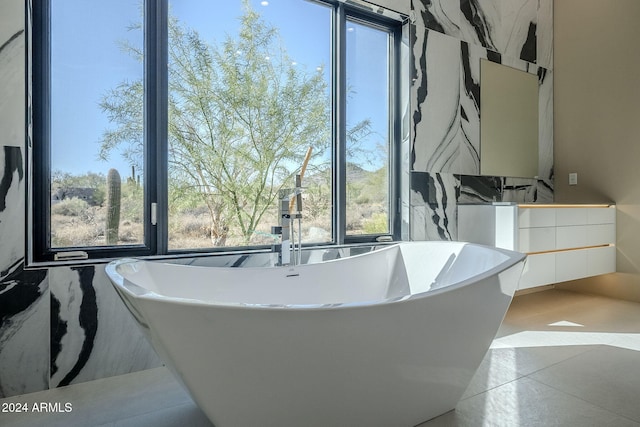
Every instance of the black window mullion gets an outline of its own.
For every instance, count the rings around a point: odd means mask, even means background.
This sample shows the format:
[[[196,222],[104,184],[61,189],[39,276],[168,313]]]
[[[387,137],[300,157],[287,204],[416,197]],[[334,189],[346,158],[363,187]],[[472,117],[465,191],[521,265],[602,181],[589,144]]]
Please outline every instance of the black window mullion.
[[[132,245],[68,248],[51,248],[51,89],[51,14],[52,0],[33,1],[32,35],[33,57],[26,59],[32,63],[33,119],[33,148],[29,139],[27,173],[31,180],[28,208],[31,216],[27,236],[31,244],[30,261],[54,261],[54,253],[76,250],[86,252],[91,259],[117,256],[160,255],[168,254],[168,232],[169,130],[168,126],[169,106],[168,0],[144,0],[144,7],[144,244]],[[366,13],[343,2],[327,0],[322,3],[333,4],[331,69],[332,135],[332,239],[335,244],[342,244],[358,240],[358,236],[347,236],[347,37],[347,18],[354,18],[388,29],[392,34],[390,45],[390,99],[389,200],[390,230],[396,239],[400,237],[400,198],[401,118],[399,109],[400,75],[400,57],[401,31],[397,25]],[[152,204],[155,208],[155,223],[152,223]]]
[[[34,137],[35,145],[28,147],[33,165],[33,171],[26,176],[33,176],[34,182],[31,186],[33,209],[32,247],[34,260],[52,260],[53,258],[50,252],[50,190],[51,186],[50,141],[50,78],[51,74],[50,59],[50,1],[42,1],[33,3],[33,29],[32,34],[33,60],[33,79],[32,84],[34,100],[32,107]]]
[[[391,118],[389,155],[390,153],[389,172],[389,212],[390,216],[389,220],[390,232],[395,240],[401,240],[402,216],[401,190],[402,156],[402,125],[401,98],[402,94],[401,89],[402,70],[401,57],[402,29],[399,25],[391,31],[390,50],[390,70],[389,70],[391,90],[390,104]]]
[[[168,117],[168,0],[147,0],[145,15],[145,101],[144,123],[145,135],[145,200],[144,211],[146,232],[145,239],[153,254],[166,254],[168,243],[168,210],[167,206],[168,196],[168,146],[167,137],[168,127],[167,123]],[[152,223],[152,204],[155,204],[155,223]]]
[[[400,106],[401,80],[400,70],[402,69],[400,53],[402,38],[402,25],[398,22],[380,17],[373,18],[368,14],[363,14],[359,9],[349,9],[345,14],[343,31],[346,31],[346,19],[354,20],[389,33],[389,96],[389,138],[388,181],[388,196],[389,232],[382,235],[391,235],[394,240],[401,240],[401,187],[400,182],[402,147],[402,128]],[[342,183],[344,194],[342,209],[345,215],[344,224],[341,243],[356,243],[376,241],[379,235],[346,235],[346,110],[346,36],[345,41],[342,50],[344,68],[342,76],[344,86],[339,89],[343,91],[344,104],[342,108],[344,129],[341,142],[345,161],[342,166],[344,170]],[[340,8],[347,9],[341,3]]]
[[[333,29],[332,64],[333,81],[332,90],[332,98],[334,115],[333,132],[334,157],[333,164],[333,185],[334,189],[333,218],[333,226],[334,242],[338,244],[344,244],[346,232],[346,104],[346,11],[344,6],[341,2],[335,8]]]
[[[27,58],[32,72],[31,88],[33,96],[32,113],[33,142],[29,141],[27,147],[29,155],[27,163],[30,195],[27,209],[31,210],[31,220],[27,230],[27,239],[30,239],[28,262],[45,262],[54,261],[56,254],[79,250],[91,259],[107,258],[117,256],[138,256],[154,254],[155,239],[148,237],[149,225],[145,224],[145,237],[143,245],[131,245],[84,247],[71,247],[51,248],[51,103],[51,8],[54,3],[50,0],[32,2],[32,23],[27,23],[32,50],[32,57]],[[145,189],[145,217],[149,219],[149,194]],[[145,188],[154,181],[150,174],[145,173]],[[149,0],[145,6],[145,13],[155,6],[153,0]],[[166,3],[166,0],[159,0],[158,4]]]

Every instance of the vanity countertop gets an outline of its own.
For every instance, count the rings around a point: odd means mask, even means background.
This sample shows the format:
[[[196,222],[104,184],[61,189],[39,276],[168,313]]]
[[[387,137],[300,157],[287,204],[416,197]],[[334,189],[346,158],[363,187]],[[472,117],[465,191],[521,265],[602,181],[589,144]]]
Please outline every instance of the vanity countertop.
[[[465,203],[459,203],[458,206],[517,206],[521,208],[609,208],[615,206],[615,202],[595,203],[577,203],[573,204],[567,203],[542,203],[538,204],[534,203],[504,202],[469,202]]]

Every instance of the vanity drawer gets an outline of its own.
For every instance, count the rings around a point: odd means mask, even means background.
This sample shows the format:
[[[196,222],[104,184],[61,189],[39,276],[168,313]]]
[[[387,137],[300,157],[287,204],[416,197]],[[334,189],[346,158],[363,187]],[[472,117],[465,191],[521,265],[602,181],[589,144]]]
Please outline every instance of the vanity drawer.
[[[595,224],[593,225],[556,227],[556,245],[558,250],[596,246],[607,245],[615,243],[615,224]]]
[[[468,206],[459,206],[461,218],[458,230],[463,239],[510,249],[514,248],[518,251],[528,254],[518,289],[524,289],[614,272],[616,268],[616,206],[597,205],[485,205],[480,207]]]
[[[588,208],[588,224],[615,224],[616,220],[616,209],[613,207],[606,208]]]
[[[588,277],[603,274],[611,273],[616,271],[616,259],[615,246],[605,246],[599,247],[575,250],[565,251],[556,253],[556,282],[560,282]]]
[[[615,246],[608,246],[602,247],[588,249],[587,256],[587,272],[588,276],[593,276],[603,274],[611,273],[616,271],[616,250]]]
[[[540,252],[554,250],[556,247],[556,227],[540,227],[538,228],[525,228],[519,229],[519,237],[518,250],[525,253]]]
[[[589,249],[580,249],[578,250],[564,251],[556,253],[556,282],[560,282],[578,279],[588,276],[588,255]]]
[[[548,227],[552,227],[556,225],[556,209],[552,208],[522,208],[518,210],[518,222],[519,228]]]
[[[616,242],[616,231],[615,224],[597,224],[593,225],[589,225],[587,232],[587,240],[588,246],[595,246],[613,244]]]
[[[556,249],[561,250],[589,246],[588,241],[589,226],[585,225],[580,226],[564,226],[556,228]]]
[[[584,225],[588,224],[588,214],[589,208],[572,208],[556,208],[556,225],[559,226]]]
[[[526,289],[549,284],[555,282],[556,260],[556,253],[544,253],[540,254],[528,255],[518,287],[519,290]]]

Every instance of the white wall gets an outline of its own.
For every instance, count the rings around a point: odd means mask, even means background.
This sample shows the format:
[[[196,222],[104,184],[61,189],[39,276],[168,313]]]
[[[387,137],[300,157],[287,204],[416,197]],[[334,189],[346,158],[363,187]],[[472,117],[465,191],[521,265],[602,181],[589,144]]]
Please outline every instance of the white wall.
[[[555,112],[554,121],[556,137],[555,158],[557,171],[556,198],[558,202],[615,202],[618,208],[617,225],[617,274],[562,285],[571,289],[598,293],[640,301],[640,170],[638,163],[640,156],[640,53],[637,46],[640,35],[640,2],[633,0],[617,0],[613,2],[600,2],[593,0],[564,0],[555,2]],[[578,173],[578,186],[568,186],[568,176],[570,172]]]

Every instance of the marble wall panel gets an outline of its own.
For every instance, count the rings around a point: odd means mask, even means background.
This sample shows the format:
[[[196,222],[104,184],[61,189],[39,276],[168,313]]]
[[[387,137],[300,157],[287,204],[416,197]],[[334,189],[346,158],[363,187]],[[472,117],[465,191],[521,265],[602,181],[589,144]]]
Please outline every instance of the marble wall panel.
[[[456,1],[444,0],[411,0],[411,6],[412,10],[411,17],[414,24],[419,27],[433,30],[460,39],[461,37],[460,29],[461,11],[460,5]]]
[[[535,64],[537,60],[537,42],[538,0],[461,0],[460,5],[462,13],[461,26],[462,39],[472,44],[476,44],[508,56],[525,60]]]
[[[436,0],[415,0],[412,4],[414,11],[415,34],[412,39],[414,58],[411,95],[414,108],[411,141],[411,239],[455,239],[456,230],[451,225],[449,219],[456,216],[443,214],[452,204],[474,202],[508,201],[534,203],[538,202],[553,203],[553,79],[551,70],[537,64],[541,59],[548,67],[552,66],[552,0],[518,0],[511,2],[496,0],[458,0],[451,2]],[[481,88],[480,59],[486,59],[539,76],[539,174],[537,179],[480,176],[480,146]],[[449,195],[446,201],[437,199],[438,195]],[[452,76],[457,74],[459,79],[458,88]]]
[[[56,267],[50,269],[51,317],[51,388],[80,382],[122,374],[144,369],[160,366],[161,362],[108,281],[103,264],[78,267]]]
[[[538,188],[536,179],[524,178],[510,178],[504,178],[504,183],[501,201],[505,202],[526,203],[534,203],[539,202],[538,197]]]
[[[502,201],[502,194],[504,187],[504,177],[484,176],[472,176],[462,175],[460,178],[460,194],[458,199],[458,203],[486,203]]]
[[[554,159],[554,155],[553,104],[553,72],[552,70],[539,67],[538,71],[539,89],[539,165],[538,176],[547,192],[552,192],[547,198],[553,201],[553,185],[554,175],[553,171]]]
[[[413,84],[411,90],[412,103],[414,106],[412,144],[412,171],[429,171],[454,173],[458,172],[459,148],[462,144],[460,108],[460,75],[461,71],[460,41],[435,31],[425,30],[416,27],[416,35],[413,53],[416,59],[413,70]]]
[[[488,176],[460,176],[461,186],[458,203],[482,203],[501,202],[534,203],[539,202],[538,197],[538,180],[531,178],[519,178]]]
[[[480,171],[480,87],[480,60],[488,57],[492,53],[485,49],[465,42],[461,42],[461,61],[462,65],[460,77],[460,106],[462,137],[458,149],[460,153],[459,168],[450,172],[461,174],[478,175]]]
[[[552,72],[520,59],[510,57],[427,30],[421,33],[417,28],[418,34],[415,38],[414,53],[424,50],[423,60],[414,62],[411,94],[414,107],[411,152],[411,170],[435,173],[446,173],[480,175],[480,132],[481,100],[480,59],[487,59],[526,72],[538,75],[539,81],[540,147],[539,176],[546,179],[552,176],[553,152],[553,98],[552,94],[553,86]]]
[[[460,185],[459,178],[452,174],[432,174],[424,172],[412,172],[411,179],[411,211],[412,215],[411,232],[411,240],[455,240],[457,236],[457,201],[459,197]]]
[[[539,0],[538,18],[537,37],[537,64],[540,66],[553,71],[553,0]]]
[[[48,299],[48,283],[46,270],[24,271],[21,262],[0,273],[0,398],[47,389],[49,385],[49,335],[46,326],[49,322]]]
[[[554,198],[554,191],[553,186],[551,181],[551,183],[545,180],[538,180],[536,184],[537,188],[536,197],[535,203],[540,203],[549,204],[554,203],[555,199]]]
[[[0,234],[1,238],[0,251],[0,275],[24,260],[25,200],[25,178],[22,148],[13,146],[0,146]]]
[[[49,385],[49,317],[48,302],[49,284],[46,270],[25,270],[25,215],[26,189],[24,125],[25,53],[24,2],[19,0],[8,0],[0,3],[0,228],[0,397],[4,397],[46,389]]]
[[[553,69],[553,0],[515,0],[511,1],[497,0],[411,0],[413,22],[418,26],[443,33],[474,45],[480,46],[507,56],[522,59],[549,69]]]
[[[411,211],[412,215],[411,240],[457,240],[457,205],[464,203],[480,203],[503,202],[528,203],[550,203],[554,200],[548,198],[552,193],[545,191],[542,181],[532,178],[519,178],[488,176],[479,176],[418,172],[412,172],[411,193]]]
[[[0,127],[0,147],[8,145],[21,147],[24,143],[24,109],[20,106],[24,106],[24,97],[25,83],[24,79],[25,47],[25,33],[22,18],[22,14],[15,10],[15,3],[21,4],[21,2],[12,1],[7,3],[0,12],[4,12],[8,14],[1,17],[0,26],[2,37],[0,41]],[[21,19],[9,19],[10,16]],[[5,11],[4,7],[11,7]]]
[[[401,73],[400,86],[402,95],[401,104],[401,113],[402,117],[401,124],[400,171],[400,192],[399,196],[401,201],[401,238],[403,241],[410,240],[410,222],[411,220],[409,199],[411,162],[412,108],[411,98],[412,69],[413,65],[411,47],[412,31],[416,30],[414,25],[404,25],[402,30],[401,53]]]

